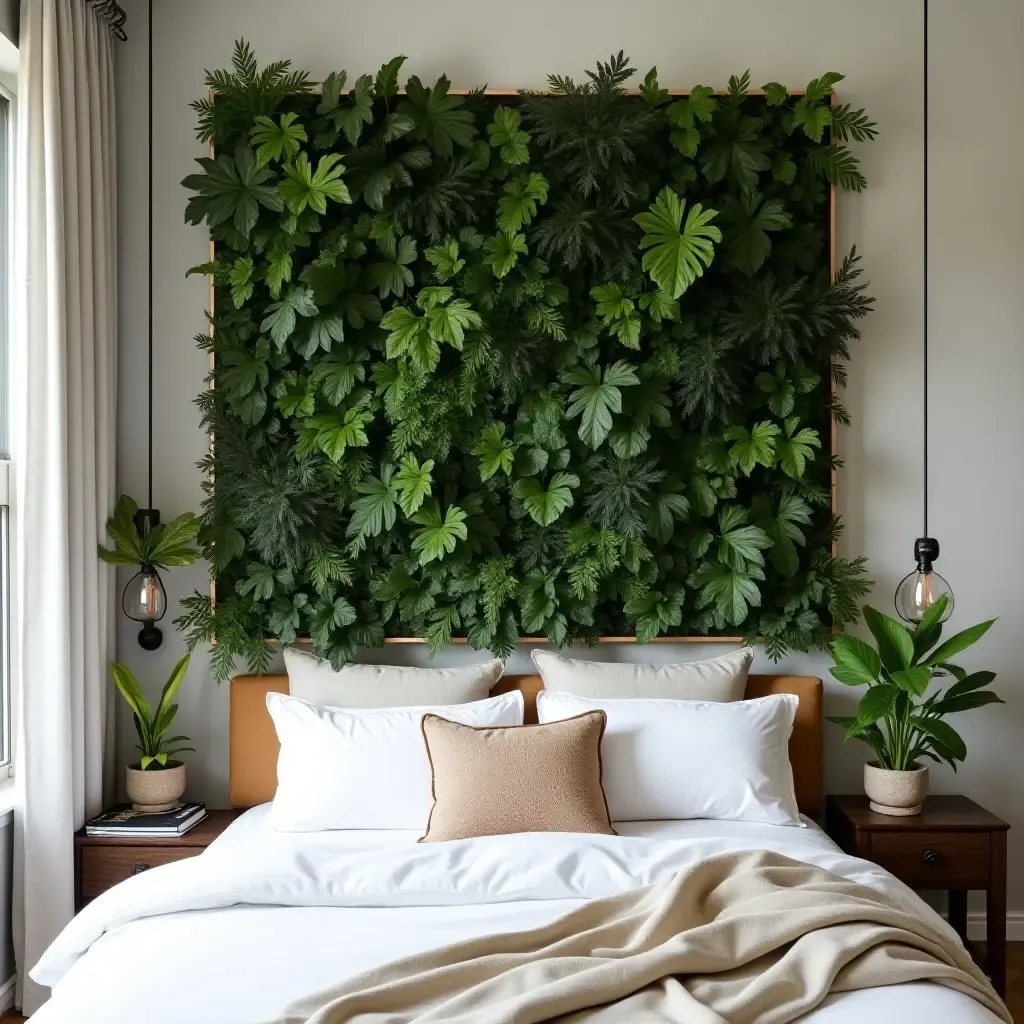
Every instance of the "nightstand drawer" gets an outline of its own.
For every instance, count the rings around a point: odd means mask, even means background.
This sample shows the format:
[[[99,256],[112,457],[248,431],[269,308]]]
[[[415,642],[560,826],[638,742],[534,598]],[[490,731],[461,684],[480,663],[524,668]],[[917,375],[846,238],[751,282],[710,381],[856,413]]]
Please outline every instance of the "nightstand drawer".
[[[203,847],[191,846],[97,846],[86,846],[80,850],[80,897],[83,905],[114,885],[143,870],[198,855],[203,852]]]
[[[871,834],[870,858],[891,872],[908,885],[917,888],[956,889],[987,888],[989,879],[989,858],[990,850],[988,833],[972,832],[879,832]]]

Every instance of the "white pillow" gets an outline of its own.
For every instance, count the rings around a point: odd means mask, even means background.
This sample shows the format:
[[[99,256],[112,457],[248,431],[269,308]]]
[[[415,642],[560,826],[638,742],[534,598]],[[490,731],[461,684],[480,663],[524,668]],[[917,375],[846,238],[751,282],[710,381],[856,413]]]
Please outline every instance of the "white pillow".
[[[603,783],[613,821],[704,818],[742,820],[781,825],[801,825],[787,749],[799,698],[787,693],[732,703],[633,699],[592,700],[544,689],[537,697],[538,718],[541,723],[565,719],[597,708],[606,711],[607,723],[602,746]]]
[[[278,786],[271,810],[271,822],[278,831],[315,831],[331,829],[405,829],[425,831],[432,801],[431,772],[421,725],[423,714],[430,712],[459,723],[477,726],[510,726],[523,724],[524,708],[522,693],[518,691],[463,705],[356,710],[322,707],[282,694],[268,693],[267,703],[281,746],[278,762]]]
[[[754,649],[746,647],[717,658],[695,662],[663,665],[592,662],[566,658],[546,651],[534,649],[531,656],[548,689],[594,699],[617,698],[656,698],[723,702],[743,700]]]
[[[291,696],[321,706],[360,708],[371,708],[461,704],[486,699],[503,672],[503,662],[498,659],[459,668],[433,669],[380,665],[350,664],[336,671],[329,662],[293,647],[289,647],[283,652]]]

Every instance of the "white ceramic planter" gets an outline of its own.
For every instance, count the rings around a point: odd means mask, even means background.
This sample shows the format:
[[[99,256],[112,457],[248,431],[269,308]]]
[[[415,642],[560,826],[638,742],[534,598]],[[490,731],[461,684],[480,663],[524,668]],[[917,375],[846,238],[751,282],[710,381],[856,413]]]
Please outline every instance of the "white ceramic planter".
[[[921,813],[923,803],[928,791],[928,768],[922,767],[907,771],[895,771],[881,768],[875,763],[866,763],[864,767],[864,790],[869,799],[870,808],[877,812],[894,816],[911,816]]]
[[[172,810],[178,803],[185,790],[187,783],[187,775],[185,763],[171,760],[166,768],[153,768],[143,771],[137,766],[126,766],[126,788],[134,810],[151,813]]]

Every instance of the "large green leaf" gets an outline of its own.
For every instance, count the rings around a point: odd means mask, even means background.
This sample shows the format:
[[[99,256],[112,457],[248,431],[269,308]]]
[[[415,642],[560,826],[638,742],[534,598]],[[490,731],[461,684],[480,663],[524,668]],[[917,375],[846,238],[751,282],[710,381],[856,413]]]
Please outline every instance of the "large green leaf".
[[[956,634],[941,644],[930,656],[926,662],[930,665],[937,665],[947,662],[954,656],[972,646],[986,633],[996,620],[992,619],[975,625]]]
[[[951,696],[946,696],[932,705],[930,709],[933,713],[942,714],[956,713],[995,703],[1004,703],[1000,697],[991,691],[977,689],[971,692],[964,692]]]
[[[292,159],[298,154],[302,143],[308,141],[304,127],[296,121],[298,116],[295,112],[288,112],[281,115],[277,122],[265,115],[256,115],[255,124],[250,133],[253,143],[258,147],[256,155],[259,164],[264,165],[273,160]]]
[[[495,277],[503,278],[517,265],[519,257],[528,253],[528,248],[524,234],[503,230],[485,240],[484,247],[487,254],[484,259],[485,263],[491,267]]]
[[[574,503],[572,490],[579,486],[580,480],[574,473],[556,472],[552,476],[546,488],[534,476],[517,481],[512,492],[523,501],[524,506],[532,519],[543,527],[547,527],[557,520],[563,511]]]
[[[440,157],[451,157],[455,146],[469,147],[477,134],[472,113],[467,109],[465,97],[449,95],[450,81],[443,74],[433,87],[424,87],[417,76],[412,76],[406,84],[406,98],[399,106],[400,111],[412,118],[415,125],[410,137],[422,140]]]
[[[537,206],[546,202],[548,194],[548,182],[540,173],[531,173],[526,179],[514,178],[504,185],[504,195],[498,200],[498,226],[502,233],[513,235],[525,226],[529,225],[537,214]]]
[[[756,526],[747,525],[747,510],[739,506],[729,505],[719,511],[719,533],[717,543],[717,551],[719,560],[737,572],[746,572],[750,565],[763,566],[764,558],[762,551],[772,545],[772,541],[764,531]]]
[[[505,437],[505,423],[491,423],[485,427],[476,446],[472,449],[472,453],[480,458],[479,469],[481,481],[486,481],[500,471],[507,476],[511,474],[515,454],[517,446],[513,440]]]
[[[728,428],[724,435],[726,439],[733,442],[729,452],[733,463],[748,477],[757,465],[772,469],[776,460],[776,444],[781,431],[777,424],[767,421],[761,421],[753,425],[749,430],[745,427],[738,425]]]
[[[759,192],[744,192],[739,197],[723,207],[722,219],[726,226],[725,239],[734,265],[744,273],[752,275],[761,268],[771,251],[771,242],[766,232],[780,230],[792,226],[792,220],[780,198],[764,199]]]
[[[996,673],[988,671],[979,671],[965,676],[947,689],[944,695],[946,699],[971,692],[988,685],[995,680]]]
[[[498,148],[501,161],[507,165],[518,165],[526,163],[529,158],[528,144],[530,139],[529,134],[521,129],[521,113],[514,108],[499,105],[495,110],[492,121],[487,128],[491,147]],[[520,224],[511,230],[518,230]]]
[[[912,634],[901,623],[869,606],[865,606],[863,610],[864,618],[878,645],[878,651],[883,666],[890,672],[908,669],[912,664],[914,652]]]
[[[450,505],[442,518],[439,504],[436,500],[432,500],[411,517],[412,522],[420,524],[420,528],[413,532],[412,550],[419,553],[419,565],[426,565],[435,560],[440,560],[453,551],[458,541],[467,539],[466,514],[459,506]]]
[[[802,428],[798,430],[799,418],[791,417],[784,422],[784,435],[778,443],[776,453],[779,465],[787,475],[795,479],[803,479],[807,464],[815,458],[813,449],[821,449],[821,441],[818,432],[811,428]]]
[[[284,209],[273,183],[274,177],[271,171],[258,163],[251,149],[244,145],[239,145],[232,156],[223,154],[215,160],[208,158],[196,159],[206,173],[187,176],[182,182],[185,187],[198,193],[188,203],[185,218],[190,224],[199,224],[205,220],[211,228],[230,220],[242,238],[246,240],[258,219],[260,206],[278,213]]]
[[[639,379],[634,370],[627,362],[620,360],[604,368],[603,375],[600,366],[575,368],[565,374],[566,382],[577,386],[571,395],[566,417],[570,419],[581,416],[579,436],[590,447],[596,449],[601,445],[612,429],[614,414],[622,411],[622,388],[639,384]]]
[[[380,298],[384,299],[391,295],[401,298],[404,294],[406,288],[413,286],[414,278],[410,265],[415,262],[417,254],[416,242],[412,237],[404,235],[398,238],[393,237],[376,240],[377,250],[382,259],[369,265],[367,273],[367,283],[372,287],[377,287]]]
[[[399,497],[399,491],[392,466],[385,464],[381,467],[380,477],[370,477],[358,484],[356,489],[362,495],[352,503],[352,515],[347,532],[358,541],[370,536],[378,536],[384,530],[390,531],[396,523]]]
[[[933,739],[940,748],[939,752],[950,759],[961,761],[965,759],[967,752],[966,744],[954,728],[942,720],[914,715],[910,717],[910,724]]]
[[[278,350],[282,349],[297,326],[297,316],[312,317],[318,313],[318,308],[313,301],[313,293],[311,289],[296,285],[290,287],[286,294],[278,301],[267,306],[265,316],[260,325],[260,330],[269,333]]]
[[[340,155],[331,153],[321,157],[314,172],[306,154],[302,151],[294,163],[286,165],[284,177],[278,187],[282,199],[293,214],[301,214],[307,207],[319,214],[326,214],[328,198],[340,203],[351,203],[351,197],[342,177],[344,170]]]
[[[896,696],[896,688],[888,683],[870,687],[861,700],[858,705],[856,720],[861,728],[872,724],[889,713]]]
[[[400,494],[399,502],[403,512],[409,517],[416,512],[431,493],[433,460],[428,458],[421,464],[413,454],[406,454],[401,461],[395,478],[395,484]]]
[[[751,607],[761,606],[761,593],[755,581],[755,572],[737,571],[724,564],[717,564],[708,567],[699,577],[702,586],[700,602],[702,606],[712,605],[723,617],[728,624],[738,626],[746,619]]]
[[[676,299],[702,274],[705,267],[711,264],[714,254],[713,243],[721,241],[721,231],[710,223],[718,213],[712,209],[704,210],[700,203],[691,206],[684,225],[680,228],[685,204],[671,188],[665,187],[647,212],[639,214],[633,218],[645,232],[640,242],[640,248],[648,250],[644,255],[642,265],[656,285],[671,299]]]
[[[834,640],[830,649],[836,664],[831,669],[832,675],[838,680],[848,685],[863,685],[875,682],[878,678],[881,670],[881,661],[877,652],[869,645],[858,638],[848,635],[840,635]]]
[[[920,666],[890,672],[892,681],[901,689],[917,697],[923,696],[931,681],[932,673],[928,668]]]

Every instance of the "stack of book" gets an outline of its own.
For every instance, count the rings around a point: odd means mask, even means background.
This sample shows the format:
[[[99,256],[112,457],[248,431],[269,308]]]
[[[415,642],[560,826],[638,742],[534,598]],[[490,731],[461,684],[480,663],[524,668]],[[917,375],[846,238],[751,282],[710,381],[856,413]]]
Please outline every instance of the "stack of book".
[[[115,808],[92,819],[86,824],[86,835],[106,837],[167,838],[180,837],[208,816],[204,803],[190,802],[166,812],[152,813],[136,811],[131,806]]]

